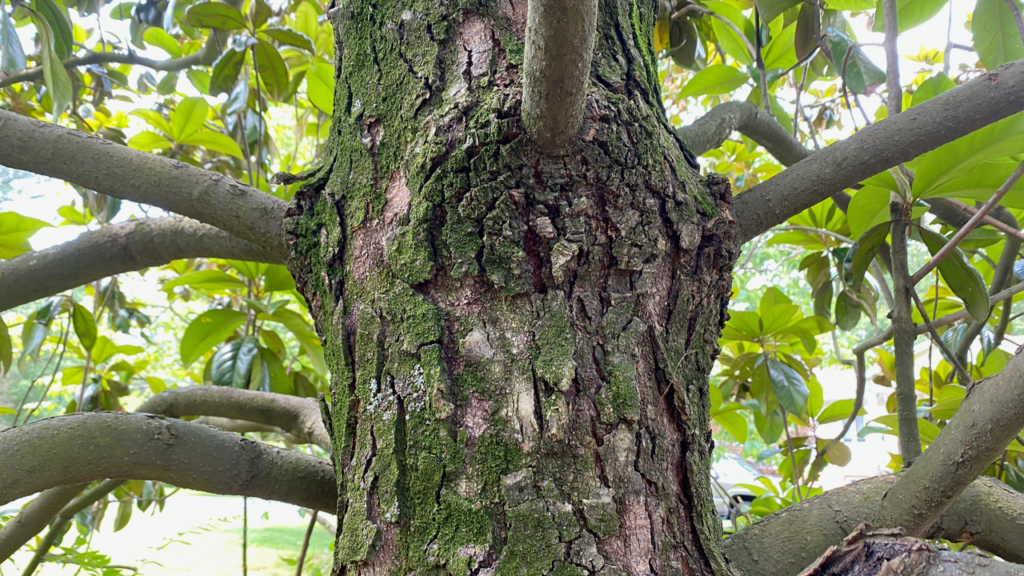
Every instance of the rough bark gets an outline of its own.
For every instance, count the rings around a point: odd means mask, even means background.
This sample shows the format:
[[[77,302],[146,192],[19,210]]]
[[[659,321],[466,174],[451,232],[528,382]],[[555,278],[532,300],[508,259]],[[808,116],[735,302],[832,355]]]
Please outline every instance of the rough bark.
[[[177,259],[205,257],[237,259],[256,262],[283,263],[283,259],[272,251],[252,244],[213,227],[182,217],[133,220],[84,233],[76,239],[47,249],[28,253],[0,263],[0,311],[5,310],[113,275],[163,265]]]
[[[728,183],[719,177],[700,179],[666,120],[660,102],[651,37],[656,5],[647,1],[605,0],[599,5],[598,32],[582,130],[563,158],[545,157],[526,136],[521,122],[521,81],[526,5],[522,0],[447,5],[406,0],[359,0],[342,4],[332,16],[338,40],[336,112],[326,167],[297,194],[288,225],[294,254],[290,266],[314,316],[332,372],[332,425],[339,483],[339,526],[336,574],[727,574],[709,485],[710,439],[707,382],[729,296],[734,257]]]
[[[158,480],[177,486],[221,494],[255,496],[328,511],[333,507],[335,481],[329,463],[300,453],[278,449],[209,427],[157,416],[116,413],[87,413],[50,418],[0,432],[0,451],[4,456],[4,464],[0,469],[0,505],[48,488],[108,478]]]
[[[775,576],[796,576],[831,546],[838,544],[862,522],[884,527],[887,521],[882,510],[882,499],[898,478],[898,474],[865,479],[830,491],[765,518],[725,540],[724,547],[732,569],[740,576],[770,575]],[[924,536],[932,538],[972,544],[1008,561],[1024,563],[1024,551],[1020,544],[1024,539],[1024,496],[995,479],[983,477],[974,481],[953,503]]]

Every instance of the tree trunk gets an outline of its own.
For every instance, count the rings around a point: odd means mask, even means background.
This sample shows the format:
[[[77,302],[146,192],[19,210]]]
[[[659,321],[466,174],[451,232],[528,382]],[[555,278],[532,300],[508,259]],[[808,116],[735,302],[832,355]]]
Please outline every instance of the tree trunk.
[[[711,440],[707,381],[729,297],[735,252],[728,182],[714,175],[704,180],[664,118],[651,39],[655,7],[654,0],[602,0],[592,74],[581,135],[564,157],[542,156],[523,132],[519,114],[526,0],[347,0],[329,11],[337,37],[337,87],[331,139],[320,169],[298,194],[287,223],[293,254],[290,264],[317,324],[332,372],[331,420],[339,489],[335,574],[725,575],[720,523],[712,502],[709,476]]]

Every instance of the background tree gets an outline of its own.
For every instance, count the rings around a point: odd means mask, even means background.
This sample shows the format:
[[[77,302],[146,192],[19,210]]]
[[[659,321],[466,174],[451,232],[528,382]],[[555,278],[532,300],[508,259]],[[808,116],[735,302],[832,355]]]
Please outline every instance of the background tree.
[[[933,18],[947,3],[756,1],[661,4],[625,0],[473,2],[186,2],[99,5],[37,0],[0,13],[4,104],[0,164],[75,184],[82,201],[58,209],[65,222],[92,228],[74,241],[34,253],[26,240],[46,223],[10,212],[0,214],[0,307],[20,309],[0,331],[0,368],[41,376],[26,387],[1,438],[0,500],[45,491],[0,530],[0,551],[7,556],[57,518],[25,572],[34,571],[78,510],[102,511],[112,490],[153,503],[165,484],[283,501],[338,514],[335,572],[649,574],[797,573],[865,521],[918,536],[967,542],[1009,561],[1020,562],[1022,496],[983,474],[1021,486],[1023,361],[999,349],[1014,316],[1024,145],[1024,26],[1016,0],[979,0],[970,21],[974,43],[916,55],[924,71],[903,87],[899,77],[897,35]],[[892,414],[875,425],[900,438],[899,473],[816,496],[820,471],[850,459],[842,443],[807,432],[823,422],[845,421],[844,435],[860,411],[870,358],[893,383]],[[743,442],[751,420],[764,444],[775,445],[783,486],[769,486],[732,526],[767,517],[725,539],[711,499],[712,421]],[[796,247],[811,297],[770,287],[727,315],[740,247],[747,265],[761,244]],[[876,545],[907,573],[988,561],[889,541],[861,530],[814,570]],[[814,367],[845,357],[818,344],[838,329],[862,341],[851,349],[858,380],[853,398],[824,407]],[[123,274],[161,266],[169,320],[161,327],[122,287]],[[868,57],[851,21],[885,32],[885,72]],[[115,332],[143,334],[156,345],[177,339],[178,359],[119,343]],[[930,336],[944,359],[915,374],[913,344],[917,334]],[[91,412],[118,411],[142,381],[153,395],[136,410],[153,416]],[[258,431],[274,443],[257,443],[177,417],[201,416],[229,431]],[[124,200],[173,214],[117,221]],[[936,72],[960,48],[976,51],[979,66]],[[34,31],[36,68],[29,68],[19,29]],[[859,117],[869,126],[822,149],[827,142]],[[690,106],[710,110],[686,127],[673,125]],[[163,50],[168,60],[144,58],[132,48]],[[301,441],[320,446],[314,456],[288,448]],[[102,31],[112,18],[128,21],[127,31]],[[129,137],[131,117],[148,126]],[[868,115],[876,91],[886,105]],[[181,380],[174,390],[159,372]]]

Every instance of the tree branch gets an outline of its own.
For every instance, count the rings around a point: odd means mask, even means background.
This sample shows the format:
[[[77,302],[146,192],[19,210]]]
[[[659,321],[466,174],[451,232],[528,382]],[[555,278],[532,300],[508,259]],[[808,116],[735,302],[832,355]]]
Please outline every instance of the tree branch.
[[[195,422],[222,428],[224,417],[241,418],[230,422],[262,427],[261,431],[277,432],[290,436],[295,443],[314,443],[331,452],[330,440],[324,427],[318,404],[314,400],[276,394],[221,387],[196,387],[172,388],[153,397],[140,406],[136,412],[176,417],[202,415],[213,415],[214,421],[208,421],[212,416],[203,416]],[[46,527],[52,518],[87,486],[77,485],[52,488],[41,493],[13,519],[0,528],[0,562],[4,561],[19,548]]]
[[[903,526],[911,536],[920,536],[935,522],[949,504],[1009,445],[1024,426],[1024,413],[1018,407],[1024,403],[1024,354],[1012,358],[1002,371],[975,386],[943,430],[886,495],[883,501],[888,526]]]
[[[785,166],[791,166],[815,153],[807,149],[775,120],[752,103],[744,101],[730,101],[718,105],[691,124],[678,129],[677,133],[695,155],[700,156],[709,151],[720,147],[733,131],[738,131],[766,149],[772,156]]]
[[[737,237],[740,242],[745,242],[830,196],[872,176],[1024,109],[1024,59],[1006,65],[891,118],[863,129],[846,139],[832,145],[736,197],[732,211],[739,228]]]
[[[526,130],[542,150],[549,153],[559,153],[575,137],[581,126],[594,46],[597,21],[598,0],[529,0],[528,5],[523,72],[523,89],[522,116]]]
[[[227,177],[162,156],[138,151],[79,132],[5,111],[0,111],[0,141],[18,143],[0,147],[0,164],[5,166],[59,179],[118,198],[151,205],[204,222],[266,249],[283,260],[288,253],[282,230],[287,203],[279,199]]]
[[[796,575],[830,546],[838,544],[863,521],[878,526],[886,526],[881,510],[881,500],[903,473],[870,478],[837,488],[771,515],[727,538],[724,547],[732,568],[740,575]],[[1024,495],[991,478],[985,477],[976,480],[959,496],[927,533],[927,537],[969,543],[1012,562],[1024,562],[1024,552],[1019,545],[1024,539]]]
[[[192,386],[167,390],[153,397],[137,409],[135,413],[148,413],[176,418],[198,415],[248,421],[284,430],[306,442],[315,444],[328,452],[332,451],[331,440],[324,426],[318,403],[313,399],[224,387]]]
[[[43,250],[29,253],[0,262],[0,311],[5,310],[113,275],[162,265],[182,258],[214,257],[280,264],[283,260],[271,250],[254,245],[216,228],[186,218],[174,217],[134,220],[83,233],[77,239]]]
[[[251,496],[279,501],[320,510],[335,510],[337,497],[334,470],[329,462],[299,453],[279,449],[213,428],[158,416],[117,413],[86,413],[50,418],[0,432],[0,453],[4,453],[4,465],[0,470],[0,504],[49,488],[107,478],[157,480],[182,487],[220,494]]]

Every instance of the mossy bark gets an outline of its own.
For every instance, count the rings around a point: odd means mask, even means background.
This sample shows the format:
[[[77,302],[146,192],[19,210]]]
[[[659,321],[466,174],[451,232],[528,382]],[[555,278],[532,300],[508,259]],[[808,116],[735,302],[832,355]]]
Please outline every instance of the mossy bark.
[[[332,372],[331,416],[340,495],[335,574],[631,574],[727,574],[709,484],[710,448],[707,380],[730,292],[734,250],[728,183],[717,177],[701,179],[664,118],[651,45],[654,1],[603,0],[582,133],[564,157],[541,155],[522,130],[520,111],[525,0],[349,0],[330,12],[337,36],[337,89],[332,134],[323,166],[298,195],[288,220],[293,272],[314,316]]]

